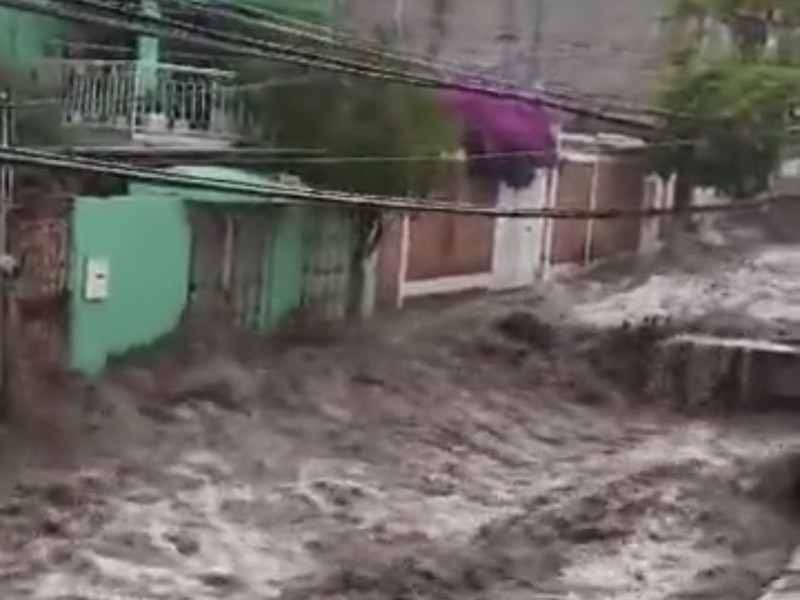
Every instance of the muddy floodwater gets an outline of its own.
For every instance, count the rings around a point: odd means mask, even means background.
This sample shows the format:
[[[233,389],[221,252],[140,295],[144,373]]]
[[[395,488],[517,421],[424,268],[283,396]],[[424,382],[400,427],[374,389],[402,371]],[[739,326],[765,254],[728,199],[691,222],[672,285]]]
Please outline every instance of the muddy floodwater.
[[[652,397],[629,374],[648,368],[640,321],[656,312],[701,329],[704,314],[718,333],[721,297],[728,327],[766,335],[777,318],[788,338],[800,297],[795,275],[800,252],[782,246],[707,267],[713,275],[677,270],[625,284],[588,281],[577,290],[559,285],[531,293],[410,309],[404,315],[319,342],[214,347],[193,352],[168,352],[144,364],[119,366],[102,382],[88,410],[79,399],[30,399],[19,426],[3,435],[3,493],[0,500],[0,598],[41,600],[180,599],[537,600],[757,600],[789,570],[799,539],[800,414],[682,413]]]

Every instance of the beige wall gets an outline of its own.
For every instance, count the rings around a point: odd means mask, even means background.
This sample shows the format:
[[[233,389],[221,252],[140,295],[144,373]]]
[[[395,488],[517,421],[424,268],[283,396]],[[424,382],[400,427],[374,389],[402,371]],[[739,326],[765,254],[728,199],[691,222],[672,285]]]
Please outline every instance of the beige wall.
[[[397,307],[400,291],[400,281],[403,257],[403,223],[404,215],[398,214],[384,215],[384,224],[383,235],[378,249],[376,302],[379,307]]]
[[[379,262],[379,298],[382,304],[397,305],[403,294],[422,295],[439,291],[491,286],[498,221],[494,219],[444,214],[421,213],[407,218],[403,226],[402,217],[393,219],[382,240]],[[598,156],[596,152],[566,152],[561,158],[557,174],[553,179],[555,187],[551,205],[558,209],[584,211],[613,209],[636,210],[646,207],[652,194],[647,185],[648,172],[640,159],[601,152]],[[645,221],[640,217],[633,216],[625,218],[603,219],[562,219],[549,221],[549,235],[532,237],[528,247],[519,247],[517,251],[539,255],[545,246],[549,264],[555,266],[582,265],[621,254],[639,252]],[[479,195],[488,205],[488,190],[482,190],[470,200],[474,203]]]
[[[492,267],[494,232],[494,220],[489,218],[444,214],[424,214],[411,219],[407,279],[412,281],[477,274],[490,272]]]
[[[646,184],[648,173],[643,162],[637,159],[611,155],[595,155],[587,154],[562,158],[559,166],[558,185],[555,197],[555,207],[566,210],[638,210],[645,207],[648,193]],[[605,219],[573,219],[555,220],[552,224],[550,263],[554,265],[582,264],[629,252],[636,252],[639,247],[643,221],[639,216]]]
[[[642,164],[636,160],[604,161],[598,165],[596,200],[596,210],[635,210],[643,208],[646,190],[645,185],[647,173]],[[639,246],[641,219],[637,217],[629,217],[600,220],[596,220],[592,227],[591,243],[589,255],[592,260],[606,258],[622,253],[636,251]]]
[[[593,164],[561,161],[559,165],[558,186],[556,193],[556,209],[589,210],[592,184]],[[550,262],[555,265],[568,264],[582,264],[584,260],[588,230],[588,221],[584,220],[554,220],[552,224],[552,248],[550,256]]]

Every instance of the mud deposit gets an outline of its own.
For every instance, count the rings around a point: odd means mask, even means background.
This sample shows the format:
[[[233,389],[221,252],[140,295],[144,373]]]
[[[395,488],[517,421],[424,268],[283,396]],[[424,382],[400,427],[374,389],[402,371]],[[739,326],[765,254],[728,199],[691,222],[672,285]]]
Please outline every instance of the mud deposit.
[[[754,600],[783,570],[797,542],[797,418],[761,416],[688,418],[650,401],[640,390],[647,349],[658,336],[640,326],[605,333],[572,324],[545,298],[470,301],[448,310],[413,310],[397,321],[318,347],[211,349],[163,359],[147,367],[122,367],[102,385],[88,411],[34,411],[25,432],[47,431],[40,415],[71,413],[57,439],[6,437],[0,524],[0,598],[49,600],[170,599],[375,599]]]

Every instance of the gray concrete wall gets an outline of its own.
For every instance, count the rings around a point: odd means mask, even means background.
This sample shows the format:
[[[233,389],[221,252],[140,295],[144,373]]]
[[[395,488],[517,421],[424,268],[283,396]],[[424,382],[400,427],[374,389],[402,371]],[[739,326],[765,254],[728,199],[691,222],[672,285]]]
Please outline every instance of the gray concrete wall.
[[[439,52],[440,59],[466,64],[481,64],[526,83],[535,77],[535,65],[532,56],[538,21],[541,29],[542,80],[584,92],[633,99],[644,99],[652,86],[653,77],[662,55],[661,23],[668,4],[667,0],[340,0],[343,23],[363,35],[370,35],[378,26],[392,27],[401,15],[403,47],[414,52]],[[444,13],[444,18],[436,20],[436,6]],[[503,62],[511,64],[504,70]]]
[[[771,190],[774,193],[780,195],[793,195],[800,196],[800,158],[792,158],[784,161],[774,178]]]

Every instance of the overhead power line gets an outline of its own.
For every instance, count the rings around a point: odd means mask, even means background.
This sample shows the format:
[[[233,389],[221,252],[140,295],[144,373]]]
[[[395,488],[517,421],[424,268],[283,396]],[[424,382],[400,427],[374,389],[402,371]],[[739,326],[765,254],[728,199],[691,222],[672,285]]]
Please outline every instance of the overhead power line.
[[[483,85],[498,89],[512,89],[518,85],[509,79],[490,77],[460,65],[409,52],[400,52],[393,48],[384,47],[367,41],[349,36],[343,37],[329,29],[319,33],[307,27],[287,25],[274,22],[275,12],[268,9],[234,5],[229,2],[221,2],[222,7],[216,5],[212,7],[202,0],[171,0],[176,4],[190,7],[199,12],[234,20],[249,27],[258,27],[271,34],[278,33],[323,44],[342,50],[357,50],[373,57],[422,68],[452,77],[474,80]],[[540,81],[538,95],[566,102],[591,101],[596,110],[613,110],[622,113],[656,116],[669,114],[666,111],[657,107],[637,105],[615,99],[593,97],[589,95],[571,93],[564,89],[551,88],[547,83]]]
[[[272,33],[282,33],[310,40],[343,50],[358,50],[374,57],[424,68],[433,72],[443,73],[450,77],[458,77],[480,82],[471,86],[477,93],[484,93],[488,90],[502,93],[514,88],[516,84],[509,80],[491,78],[455,65],[448,65],[439,60],[434,61],[427,57],[407,52],[403,53],[361,40],[353,44],[352,38],[347,38],[347,43],[343,43],[341,36],[335,33],[324,35],[315,34],[306,28],[300,28],[271,23],[260,19],[253,19],[253,15],[262,16],[272,14],[268,9],[238,6],[238,11],[232,3],[223,1],[222,5],[229,6],[228,10],[209,6],[201,0],[172,0],[177,4],[194,7],[203,12],[234,19],[249,26],[259,26]],[[605,100],[601,109],[612,110],[633,114],[660,114],[665,112],[652,106],[647,108]],[[542,101],[543,96],[553,97],[552,102],[578,102],[577,98],[562,91],[553,91],[543,88],[534,96],[517,94],[518,98],[529,100],[537,99],[548,105],[547,101]],[[444,80],[444,87],[458,87],[452,81]],[[605,113],[595,112],[594,116],[607,117]],[[557,106],[550,107],[566,110],[565,105]],[[250,16],[243,16],[242,12],[247,12]],[[599,108],[595,103],[595,111]]]
[[[420,87],[454,89],[497,98],[537,103],[566,112],[602,120],[624,126],[647,130],[651,128],[651,123],[623,116],[612,115],[590,108],[583,107],[573,102],[560,101],[502,89],[453,81],[438,76],[407,73],[397,69],[382,67],[345,58],[322,56],[312,51],[296,48],[286,45],[231,33],[221,32],[171,19],[159,18],[104,6],[89,0],[0,0],[0,5],[81,23],[89,23],[138,33],[188,41],[220,50],[237,52],[242,55],[280,61],[381,80]]]
[[[330,28],[313,24],[303,20],[281,15],[277,11],[224,0],[217,0],[213,7],[203,0],[170,0],[173,4],[190,7],[199,13],[209,14],[233,20],[251,28],[258,27],[271,34],[277,33],[315,42],[344,51],[355,49],[368,55],[408,66],[421,67],[430,72],[477,82],[475,86],[486,86],[480,89],[507,91],[516,87],[516,83],[510,80],[486,75],[440,59],[433,60],[425,55],[401,51],[383,46],[352,36],[344,35]],[[699,119],[697,115],[650,105],[635,104],[605,95],[582,92],[563,85],[540,81],[535,96],[524,96],[529,100],[535,97],[544,105],[557,108],[566,112],[574,112],[557,106],[558,103],[566,103],[571,106],[579,106],[586,110],[594,110],[594,118],[607,118],[612,110],[617,118],[626,118],[622,115],[639,116],[649,118],[672,117],[691,121],[716,122],[723,120],[727,115],[721,114],[716,117]],[[585,43],[574,45],[585,50],[593,49],[591,45]],[[617,45],[610,45],[611,50],[618,51]]]
[[[373,56],[422,67],[452,76],[468,78],[493,87],[512,89],[518,86],[516,82],[494,75],[486,76],[486,66],[480,67],[461,64],[438,57],[435,61],[426,55],[383,46],[352,34],[283,14],[276,10],[228,0],[216,0],[213,7],[203,0],[169,0],[174,4],[191,7],[196,11],[233,19],[250,27],[257,26],[269,31],[282,33],[344,49],[355,49]],[[681,116],[660,107],[635,103],[607,95],[592,94],[571,89],[540,78],[538,82],[538,94],[566,101],[589,103],[597,110],[612,110],[622,113],[656,116]],[[557,49],[564,54],[553,53],[553,57],[569,54],[571,48],[588,52],[607,50],[619,54],[621,50],[616,43],[602,46],[573,42],[557,42]],[[522,61],[532,60],[532,57],[519,53],[518,59]]]
[[[344,58],[322,56],[311,51],[232,33],[200,27],[193,24],[126,11],[118,8],[106,7],[91,0],[66,0],[66,4],[89,5],[93,10],[109,12],[135,22],[121,23],[102,16],[59,12],[58,16],[80,22],[90,22],[141,32],[146,26],[138,24],[136,20],[191,29],[190,33],[169,31],[166,36],[198,42],[195,34],[236,39],[236,46],[223,46],[226,51],[252,54],[252,47],[261,44],[271,48],[278,47],[280,52],[302,53],[316,57],[316,61],[301,57],[289,57],[276,54],[259,52],[258,57],[275,59],[342,73],[347,73],[417,86],[458,89],[484,95],[539,103],[548,107],[629,127],[645,130],[652,128],[651,118],[662,116],[696,119],[695,115],[683,114],[654,107],[646,107],[604,97],[567,90],[562,86],[539,90],[535,95],[511,91],[514,82],[489,78],[466,70],[449,67],[414,54],[403,54],[363,42],[355,46],[344,45],[335,37],[318,36],[296,28],[279,27],[276,31],[298,35],[345,50],[355,47],[377,57],[406,62],[448,75],[479,82],[467,84],[439,76],[415,74]],[[54,7],[54,0],[0,0],[0,5],[26,6],[21,10],[44,11],[46,6]],[[181,4],[199,7],[199,0],[173,0]],[[222,42],[205,38],[200,43],[217,47]],[[206,7],[215,14],[231,16],[230,12]],[[269,81],[253,83],[252,87],[274,85]],[[646,116],[648,121],[633,119],[629,115]],[[247,23],[252,26],[254,21],[248,18]]]
[[[772,203],[784,200],[795,201],[794,198],[775,197],[729,204],[716,204],[695,206],[682,210],[667,208],[590,210],[549,208],[545,209],[529,208],[510,209],[461,204],[418,198],[373,196],[323,190],[283,184],[251,184],[198,176],[171,173],[160,170],[135,167],[121,163],[70,157],[46,152],[11,147],[0,149],[0,163],[68,171],[101,174],[165,187],[199,189],[251,197],[268,201],[323,205],[335,205],[355,209],[373,209],[391,211],[444,213],[494,218],[516,218],[570,220],[605,219],[643,217],[658,217],[681,213],[706,213],[760,210]]]
[[[74,156],[96,158],[146,158],[155,157],[182,160],[201,158],[230,157],[255,161],[262,161],[283,160],[291,158],[312,158],[326,154],[323,149],[309,148],[234,147],[230,148],[212,149],[201,147],[174,146],[176,147],[128,145],[126,146],[78,146],[39,148],[43,151],[62,156]]]
[[[360,35],[356,31],[339,26],[335,28],[264,6],[236,0],[215,0],[213,8],[226,7],[228,11],[236,12],[249,18],[266,19],[303,30],[347,42],[354,46],[370,49],[380,48],[373,40]],[[625,48],[618,43],[589,44],[584,40],[555,37],[551,34],[546,37],[557,53],[569,54],[578,51],[582,54],[588,52],[607,51],[616,54],[629,54],[644,57],[652,57],[652,53],[638,49]],[[446,67],[461,69],[473,67],[484,69],[489,65],[473,63],[468,64],[445,59],[437,59],[438,63]],[[412,59],[425,59],[427,55],[400,48],[391,48],[394,54]],[[192,3],[200,7],[209,8],[209,4],[203,0],[170,0],[178,4]],[[462,19],[458,19],[453,23],[453,18],[448,18],[448,22],[459,26]],[[482,75],[476,70],[471,72],[475,75]],[[490,79],[497,80],[494,76]]]

